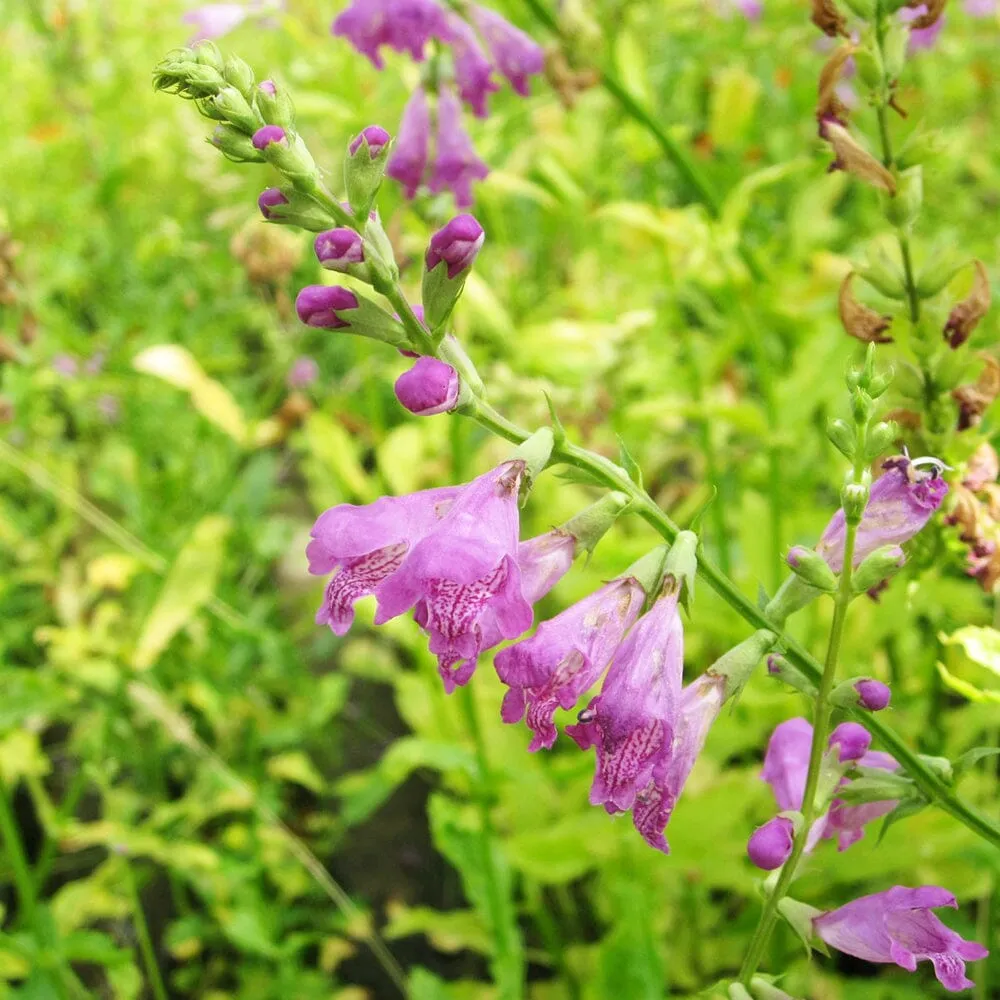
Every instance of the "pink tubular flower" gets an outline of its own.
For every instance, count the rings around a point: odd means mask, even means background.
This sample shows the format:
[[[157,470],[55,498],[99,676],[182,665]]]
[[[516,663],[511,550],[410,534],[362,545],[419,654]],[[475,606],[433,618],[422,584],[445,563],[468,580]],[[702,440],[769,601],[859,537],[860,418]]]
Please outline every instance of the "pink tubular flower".
[[[589,801],[594,805],[603,805],[609,814],[630,810],[650,783],[664,774],[670,761],[680,695],[683,663],[683,632],[677,606],[680,589],[673,587],[641,617],[618,648],[600,693],[579,716],[579,722],[565,730],[582,749],[596,748],[597,764]]]
[[[217,3],[203,5],[184,13],[181,17],[182,21],[195,27],[196,31],[187,44],[192,45],[199,41],[222,37],[238,27],[250,16],[251,11],[247,6],[237,3]]]
[[[497,68],[519,95],[528,96],[530,92],[528,78],[532,75],[540,74],[544,69],[544,50],[528,35],[511,24],[498,13],[490,9],[473,4],[469,9],[473,22],[489,48],[490,54]]]
[[[869,750],[872,739],[870,733],[860,724],[853,722],[843,722],[836,727],[829,738],[829,747],[837,747],[839,760],[843,762],[860,760]]]
[[[772,871],[782,866],[791,854],[794,840],[794,825],[788,817],[777,816],[755,830],[749,839],[747,847],[749,858],[756,867],[766,871]]]
[[[824,835],[828,837],[837,836],[838,851],[843,851],[864,837],[864,828],[867,824],[885,816],[892,812],[898,804],[897,800],[878,801],[856,805],[849,805],[842,800],[836,798],[831,805],[827,818]],[[900,764],[890,755],[884,752],[868,751],[857,761],[860,766],[880,769],[892,772],[898,770]]]
[[[287,375],[286,380],[288,387],[295,390],[306,388],[314,383],[319,376],[319,366],[313,358],[306,356],[297,358]]]
[[[813,726],[804,718],[793,718],[778,725],[771,735],[763,762],[762,779],[770,785],[780,810],[801,810],[813,732]]]
[[[488,168],[476,155],[471,141],[462,124],[460,103],[449,89],[442,87],[439,91],[437,114],[437,147],[436,156],[429,182],[431,192],[438,193],[444,190],[451,190],[459,208],[470,207],[473,201],[471,189],[471,181],[484,179],[488,174]]]
[[[450,13],[447,20],[450,42],[454,58],[455,82],[460,98],[470,106],[477,117],[484,118],[488,116],[487,101],[489,94],[499,89],[499,85],[492,79],[493,67],[483,50],[473,29],[463,18]]]
[[[500,652],[494,660],[499,679],[510,688],[503,701],[502,716],[504,722],[516,723],[527,713],[527,724],[534,734],[528,750],[551,748],[558,736],[552,718],[557,707],[573,709],[579,697],[596,682],[640,612],[645,596],[642,586],[633,577],[622,577],[611,582],[540,626],[535,635]]]
[[[413,93],[405,106],[395,146],[386,167],[386,174],[401,183],[406,197],[413,200],[423,180],[427,168],[430,133],[430,117],[426,93],[422,87],[418,87]]]
[[[304,324],[314,327],[331,329],[346,328],[350,326],[350,322],[338,314],[359,308],[359,301],[354,293],[348,289],[340,286],[309,285],[303,288],[297,296],[295,305],[298,317]]]
[[[318,261],[324,268],[340,272],[347,272],[349,264],[360,263],[365,259],[362,235],[346,226],[318,233],[314,241],[314,251]]]
[[[482,226],[475,217],[469,214],[463,214],[453,218],[431,237],[425,257],[425,265],[428,271],[432,270],[443,261],[447,263],[447,277],[453,279],[472,266],[485,241],[485,233]]]
[[[279,188],[273,187],[264,190],[258,198],[258,207],[264,219],[267,220],[271,219],[273,215],[273,209],[281,205],[289,204],[288,200]]]
[[[385,66],[380,51],[381,45],[387,45],[399,52],[408,52],[415,61],[423,61],[426,43],[432,38],[446,38],[445,10],[432,0],[355,0],[352,4],[336,18],[331,27],[331,33],[347,40],[379,70]]]
[[[379,587],[376,624],[381,624],[413,608],[416,621],[430,633],[430,651],[438,656],[439,670],[448,691],[466,683],[476,668],[476,659],[484,646],[484,617],[494,625],[501,638],[516,638],[532,624],[532,609],[522,592],[518,561],[518,494],[526,463],[511,459],[463,487],[447,515],[409,550],[398,570]]]
[[[285,130],[277,125],[265,125],[256,131],[252,137],[252,143],[255,148],[259,150],[264,150],[269,146],[276,143],[286,145],[288,140]]]
[[[910,29],[909,46],[911,51],[931,49],[936,45],[937,39],[945,24],[945,17],[942,15],[932,24],[927,27]],[[910,23],[925,14],[927,10],[926,6],[921,5],[915,8],[905,7],[899,11],[899,18],[905,23]]]
[[[311,533],[312,539],[306,550],[310,574],[319,575],[334,573],[327,586],[322,604],[316,616],[316,624],[327,624],[336,635],[345,635],[353,621],[355,600],[371,594],[401,566],[407,552],[441,521],[461,489],[450,487],[423,491],[400,497],[384,497],[367,506],[341,505],[325,511],[317,520]]]
[[[855,567],[870,553],[884,545],[901,544],[909,540],[923,528],[948,493],[948,486],[940,476],[938,464],[933,460],[912,460],[898,456],[883,463],[884,474],[872,484],[869,502],[858,530],[853,561]],[[845,529],[845,516],[842,508],[833,517],[824,532],[816,549],[835,573],[842,570]],[[931,464],[929,469],[922,468],[926,464]]]
[[[996,13],[997,5],[996,0],[965,0],[964,8],[966,13],[971,17],[976,18],[984,18],[991,17]]]
[[[395,393],[400,403],[413,414],[423,416],[435,415],[453,410],[457,402],[460,388],[458,373],[451,365],[432,357],[425,356],[418,359],[412,367],[398,378],[395,384]]]
[[[665,766],[655,768],[651,780],[637,796],[632,812],[634,826],[650,846],[667,853],[670,848],[663,834],[696,760],[702,750],[709,731],[724,703],[726,686],[725,677],[703,674],[684,689],[680,697],[671,756]]]
[[[949,991],[958,991],[975,986],[965,975],[965,962],[985,958],[989,951],[978,943],[966,940],[943,924],[930,910],[944,906],[957,908],[957,901],[951,893],[941,887],[927,886],[916,889],[898,886],[886,891],[865,896],[813,919],[813,929],[824,942],[842,952],[872,963],[894,963],[910,972],[915,971],[918,961],[931,960],[938,981]]]

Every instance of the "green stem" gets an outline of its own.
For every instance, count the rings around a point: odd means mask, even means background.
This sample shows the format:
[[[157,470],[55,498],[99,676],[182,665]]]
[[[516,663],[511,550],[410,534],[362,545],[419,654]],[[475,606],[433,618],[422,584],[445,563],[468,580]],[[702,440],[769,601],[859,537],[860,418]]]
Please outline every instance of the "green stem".
[[[168,996],[157,961],[153,944],[141,899],[133,867],[129,860],[125,858],[124,863],[126,874],[126,887],[131,901],[133,920],[137,934],[139,946],[153,995],[156,1000],[167,1000]]]
[[[566,959],[565,946],[560,928],[551,910],[547,905],[539,886],[533,882],[527,882],[525,889],[525,895],[534,920],[547,952],[551,955],[555,969],[565,987],[570,1000],[583,1000],[580,984],[573,971],[569,966]]]
[[[0,829],[9,859],[22,913],[26,923],[34,926],[37,916],[37,899],[34,880],[19,830],[11,801],[2,778],[0,776]]]
[[[920,299],[917,291],[909,239],[908,235],[901,232],[898,235],[898,239],[904,272],[904,280],[907,297],[909,316],[912,323],[916,324],[920,318]]]
[[[460,700],[474,744],[479,774],[479,784],[476,797],[480,813],[482,862],[487,901],[497,954],[498,963],[506,967],[510,964],[510,958],[520,951],[519,945],[510,938],[508,922],[505,918],[499,878],[495,862],[494,844],[496,837],[492,819],[493,779],[489,767],[485,743],[474,700],[475,695],[471,688],[465,688],[460,695]],[[500,1000],[516,1000],[523,996],[523,971],[516,983],[507,983],[512,988],[506,991],[501,983]]]
[[[894,730],[869,712],[856,709],[850,711],[896,759],[927,796],[974,833],[995,846],[1000,848],[1000,824],[960,798],[941,777],[925,765]],[[681,529],[645,492],[633,483],[624,469],[605,457],[564,441],[558,441],[552,455],[555,462],[563,462],[588,472],[597,482],[627,494],[633,502],[632,509],[648,523],[668,542],[673,541]],[[786,657],[808,678],[818,685],[824,672],[823,666],[799,641],[770,619],[723,574],[699,544],[698,555],[698,574],[730,607],[755,629],[767,629],[776,633],[784,647]],[[483,400],[477,400],[467,413],[483,426],[512,443],[521,443],[530,436],[529,432],[508,420]]]
[[[603,87],[632,119],[649,133],[657,143],[665,156],[679,172],[697,200],[717,219],[721,214],[723,201],[700,172],[684,148],[654,119],[650,113],[607,66],[600,66],[599,70]],[[563,30],[558,21],[540,0],[524,0],[535,17],[557,36],[563,37]],[[752,276],[757,280],[763,280],[766,276],[766,271],[753,252],[744,242],[739,245],[739,252]]]
[[[834,614],[824,666],[814,710],[813,733],[802,807],[803,822],[794,840],[792,852],[783,866],[777,882],[765,905],[739,974],[740,981],[748,988],[758,967],[778,915],[778,908],[796,874],[799,862],[804,853],[811,828],[817,817],[817,793],[823,758],[829,734],[830,714],[829,698],[834,683],[848,606],[852,600],[851,581],[853,560],[858,523],[847,522],[845,535],[843,568],[835,601]]]

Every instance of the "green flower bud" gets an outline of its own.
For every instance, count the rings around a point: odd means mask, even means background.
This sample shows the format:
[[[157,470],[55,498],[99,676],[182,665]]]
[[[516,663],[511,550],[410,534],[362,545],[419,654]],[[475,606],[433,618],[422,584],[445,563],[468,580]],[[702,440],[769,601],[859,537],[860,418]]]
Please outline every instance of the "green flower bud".
[[[854,53],[854,57],[859,77],[869,88],[873,90],[882,86],[883,80],[883,66],[877,48],[872,47],[860,48]]]
[[[904,301],[907,294],[904,275],[901,268],[886,252],[882,247],[876,245],[868,250],[868,261],[863,265],[854,268],[855,272],[865,281],[883,295],[898,301]]]
[[[808,584],[793,572],[783,583],[776,594],[764,609],[764,613],[768,620],[781,628],[790,615],[800,610],[822,595],[824,591]]]
[[[869,381],[868,388],[868,392],[872,399],[876,399],[883,395],[891,384],[895,376],[895,370],[891,365],[881,373],[872,377]]]
[[[522,460],[526,463],[525,478],[527,489],[548,464],[554,443],[554,437],[550,428],[544,427],[535,432],[512,452],[509,458]]]
[[[247,135],[252,135],[261,124],[256,113],[237,88],[229,86],[219,91],[212,102],[216,111],[227,121]]]
[[[837,797],[852,805],[895,800],[903,800],[919,794],[912,780],[897,773],[876,768],[858,767],[854,769],[859,776],[837,790]]]
[[[731,983],[728,988],[728,1000],[754,1000],[741,983]]]
[[[852,413],[856,424],[861,425],[867,422],[872,416],[874,409],[873,399],[865,389],[860,386],[852,393],[851,399],[852,407]]]
[[[966,265],[967,260],[959,257],[955,251],[945,250],[943,255],[931,254],[927,262],[916,279],[916,288],[919,296],[923,299],[930,299],[940,294],[956,275]]]
[[[224,60],[219,48],[210,40],[203,40],[187,51],[193,56],[194,60],[201,65],[210,67],[222,74],[224,67]]]
[[[886,215],[890,222],[898,228],[910,227],[918,216],[922,206],[923,189],[922,166],[916,165],[902,172],[898,177],[896,196],[887,202]]]
[[[234,56],[226,58],[222,73],[227,83],[236,88],[247,102],[252,102],[254,91],[254,74],[249,65],[243,60]]]
[[[838,418],[830,421],[827,427],[827,435],[836,448],[849,460],[854,461],[856,446],[856,434],[854,428],[842,419]]]
[[[209,140],[215,146],[229,159],[238,162],[264,162],[264,157],[254,146],[250,137],[231,125],[223,124],[217,126]]]
[[[891,446],[898,436],[899,428],[892,420],[887,422],[879,422],[869,429],[867,436],[865,452],[866,461],[871,462],[878,458]]]
[[[941,133],[936,131],[924,132],[917,131],[902,146],[896,160],[899,169],[905,170],[917,165],[925,164],[929,166],[948,152],[950,147],[948,139]]]
[[[825,560],[815,551],[802,546],[795,546],[789,552],[786,558],[788,564],[795,574],[810,586],[825,592],[834,592],[837,587],[837,578]]]
[[[952,783],[954,779],[954,769],[950,760],[944,757],[919,754],[918,756],[921,762],[948,784]]]
[[[879,548],[870,553],[861,563],[854,572],[851,579],[852,590],[858,594],[866,592],[894,575],[906,562],[905,556],[901,548],[897,545],[887,545]]]
[[[769,676],[780,680],[811,698],[815,697],[817,693],[816,686],[784,657],[777,654],[772,654],[767,657],[767,669]],[[815,591],[817,596],[820,591]]]
[[[728,651],[711,665],[706,672],[710,675],[725,678],[725,700],[738,695],[746,685],[753,671],[777,640],[776,634],[767,630],[759,630],[750,637]]]
[[[868,485],[851,483],[844,487],[841,494],[842,504],[845,514],[847,524],[859,524],[862,518],[868,503],[870,492]]]
[[[294,105],[287,89],[271,80],[265,80],[258,85],[254,92],[254,100],[264,123],[278,125],[287,130],[294,130],[296,121]]]
[[[677,536],[671,546],[667,556],[664,571],[666,577],[672,577],[683,589],[682,599],[686,604],[693,599],[696,574],[697,570],[697,557],[696,552],[698,541],[697,535],[690,531],[681,531]]]
[[[751,982],[751,987],[753,994],[754,1000],[796,1000],[791,995],[780,989],[770,982],[759,976],[754,976]]]
[[[346,189],[349,203],[357,219],[366,218],[381,184],[392,143],[390,134],[378,125],[367,127],[349,143],[344,169]]]
[[[876,0],[845,0],[845,5],[857,16],[866,20],[871,20],[875,13]]]
[[[909,28],[905,23],[894,17],[888,19],[885,27],[882,48],[884,66],[887,80],[891,82],[897,80],[903,72],[907,55],[909,36]],[[887,7],[892,8],[892,12],[908,5],[909,0],[883,0],[883,13]]]
[[[608,494],[560,526],[560,530],[573,536],[576,541],[576,552],[583,550],[591,554],[600,540],[628,507],[631,501],[626,494],[615,491]]]

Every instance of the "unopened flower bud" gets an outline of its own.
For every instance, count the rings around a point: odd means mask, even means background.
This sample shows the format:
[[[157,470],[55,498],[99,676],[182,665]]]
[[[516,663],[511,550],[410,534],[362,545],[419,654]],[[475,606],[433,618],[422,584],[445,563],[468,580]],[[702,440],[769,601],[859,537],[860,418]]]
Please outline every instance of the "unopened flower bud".
[[[362,130],[349,144],[349,155],[353,157],[358,154],[359,150],[365,147],[371,160],[377,158],[389,144],[391,140],[390,133],[380,126],[376,125],[371,125]]]
[[[665,578],[674,580],[678,588],[682,590],[682,600],[689,601],[693,598],[697,569],[697,554],[698,536],[690,531],[681,531],[676,537],[670,547],[664,567]]]
[[[878,458],[893,444],[899,433],[898,425],[891,421],[875,423],[868,431],[865,451],[866,459],[870,462]]]
[[[832,692],[830,698],[831,704],[843,708],[861,708],[871,711],[880,711],[887,707],[891,699],[891,692],[888,686],[877,680],[870,678],[853,678],[840,683]]]
[[[794,844],[794,824],[788,817],[777,816],[755,830],[748,841],[747,852],[752,863],[762,870],[771,871],[781,867],[791,854]]]
[[[216,44],[208,38],[201,41],[191,49],[181,51],[193,56],[195,62],[201,65],[210,67],[216,70],[221,74],[224,69],[224,62],[221,52]]]
[[[269,97],[274,97],[277,92],[277,87],[273,80],[268,79],[261,82],[258,86],[258,90]]]
[[[271,220],[274,209],[281,205],[289,205],[288,199],[279,188],[273,187],[264,190],[258,198],[258,207],[265,220]]]
[[[988,274],[982,261],[974,260],[975,273],[973,285],[968,295],[953,307],[943,330],[944,336],[951,348],[956,349],[967,341],[980,321],[987,312],[991,303],[991,294]]]
[[[227,123],[216,127],[209,141],[221,151],[227,158],[237,162],[263,162],[263,157],[249,137],[238,129]]]
[[[340,313],[358,309],[359,301],[355,293],[348,289],[340,286],[311,285],[302,289],[296,299],[296,311],[300,321],[309,326],[330,329],[346,328],[351,326],[350,320],[341,317]]]
[[[869,487],[863,484],[856,484],[852,483],[844,487],[841,494],[842,506],[847,523],[860,523],[868,503],[870,492]]]
[[[904,22],[895,18],[889,18],[885,27],[882,45],[882,53],[884,66],[887,80],[893,81],[899,78],[903,70],[906,60],[909,38],[909,30]],[[884,13],[888,13],[883,7]],[[898,0],[892,1],[897,4]]]
[[[426,254],[422,294],[427,324],[433,333],[440,329],[447,320],[463,288],[467,276],[485,240],[484,229],[472,215],[464,214],[452,219],[441,229],[432,236]]]
[[[230,56],[226,58],[223,70],[223,75],[227,83],[238,90],[246,101],[251,101],[254,85],[254,75],[252,69],[243,59],[235,56]]]
[[[837,418],[830,421],[827,427],[828,438],[847,459],[853,460],[856,449],[856,440],[857,436],[854,428],[842,419]]]
[[[576,543],[575,552],[583,551],[592,552],[600,540],[628,507],[631,501],[626,494],[615,491],[609,493],[560,526],[560,530],[574,538]]]
[[[862,758],[869,750],[872,738],[866,729],[858,723],[850,722],[843,722],[835,728],[829,739],[829,747],[838,749],[838,756],[841,763],[858,760]]]
[[[413,414],[423,416],[439,414],[454,409],[459,399],[460,380],[454,368],[436,358],[425,356],[418,359],[411,369],[401,375],[395,383],[395,393],[400,403]]]
[[[912,225],[919,213],[922,206],[923,194],[923,185],[922,166],[916,165],[902,172],[899,176],[896,196],[886,203],[886,216],[891,223],[898,228],[904,229]]]
[[[897,157],[897,168],[902,170],[917,165],[933,166],[936,162],[944,158],[950,152],[950,144],[946,135],[938,131],[917,131],[905,142]],[[908,39],[908,29],[900,24],[900,35],[905,52]]]
[[[770,982],[759,976],[754,976],[751,982],[753,1000],[796,1000],[791,995],[780,989]]]
[[[750,637],[729,650],[713,663],[706,671],[707,676],[725,678],[724,701],[738,695],[746,685],[756,667],[774,645],[777,639],[776,633],[766,630],[758,630]]]
[[[851,581],[852,587],[855,593],[865,593],[891,577],[905,564],[905,556],[901,548],[897,545],[885,545],[875,550],[865,557],[854,572]]]
[[[285,130],[279,126],[275,125],[266,125],[255,131],[252,137],[252,143],[255,148],[262,151],[274,144],[288,145],[288,140]]]
[[[883,81],[883,75],[884,71],[877,47],[862,47],[857,50],[854,57],[859,78],[870,90],[880,87]]]
[[[329,270],[352,274],[358,277],[363,277],[358,271],[358,266],[364,264],[365,258],[362,236],[354,230],[346,227],[341,227],[317,234],[314,243],[315,254],[322,267]]]
[[[852,284],[854,276],[853,270],[843,279],[838,296],[838,307],[840,319],[845,330],[849,335],[865,343],[891,343],[894,339],[884,334],[892,326],[892,316],[881,314],[859,302],[853,295]]]
[[[886,390],[892,382],[895,376],[895,371],[893,367],[889,365],[885,370],[878,374],[871,377],[868,382],[868,394],[872,399],[876,399],[883,395]]]
[[[295,129],[295,113],[294,106],[286,88],[269,79],[260,83],[255,92],[254,97],[257,108],[265,123],[288,129]]]
[[[906,298],[905,278],[897,262],[891,258],[881,246],[876,245],[868,250],[868,258],[865,264],[854,267],[855,273],[879,292],[889,298],[901,301]]]
[[[246,134],[254,133],[259,124],[256,114],[237,88],[230,86],[222,89],[213,100],[214,107],[225,119]]]
[[[751,995],[741,983],[735,982],[728,986],[727,993],[728,1000],[754,1000]]]
[[[787,555],[787,563],[796,575],[809,585],[823,591],[832,592],[837,588],[837,580],[836,576],[827,563],[816,551],[802,546],[794,546]]]
[[[815,685],[807,678],[784,657],[778,654],[770,654],[766,661],[768,675],[776,679],[780,680],[811,698],[816,696],[817,691]]]
[[[954,250],[945,248],[929,254],[927,261],[916,279],[916,289],[921,298],[929,299],[938,295],[967,264],[968,260],[959,256]]]

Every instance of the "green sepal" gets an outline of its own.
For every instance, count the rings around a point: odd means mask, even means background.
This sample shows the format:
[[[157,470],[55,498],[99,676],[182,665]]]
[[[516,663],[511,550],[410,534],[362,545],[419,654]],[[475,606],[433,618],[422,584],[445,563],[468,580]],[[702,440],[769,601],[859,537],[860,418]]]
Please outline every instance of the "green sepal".
[[[857,436],[854,428],[842,419],[837,418],[830,421],[827,426],[827,436],[837,449],[849,460],[854,461]]]
[[[527,491],[549,462],[554,441],[552,431],[546,426],[536,431],[513,451],[510,456],[510,460],[521,460],[525,462],[525,481],[523,492]]]
[[[895,197],[889,199],[886,205],[886,215],[890,222],[898,228],[903,229],[910,227],[919,215],[923,201],[923,181],[922,166],[918,164],[900,172],[897,182],[897,189]]]
[[[226,120],[246,135],[252,135],[262,123],[258,115],[235,86],[227,86],[220,90],[212,100],[213,107]]]
[[[897,773],[879,768],[856,766],[853,771],[857,776],[837,790],[837,797],[852,805],[908,799],[919,793],[917,787],[911,779]]]
[[[669,549],[664,544],[648,552],[630,566],[621,576],[623,578],[632,577],[639,583],[647,596],[647,601],[650,605],[659,595],[664,576],[665,564]]]
[[[350,327],[336,328],[335,332],[351,333],[388,344],[398,348],[407,346],[408,342],[405,330],[401,322],[374,302],[355,292],[359,305],[356,309],[341,310],[339,315],[342,320],[349,323]]]
[[[370,211],[382,182],[388,157],[393,141],[388,141],[373,158],[366,138],[362,138],[360,147],[353,155],[348,151],[345,157],[344,170],[347,199],[355,216],[359,221],[365,219]]]
[[[868,430],[865,451],[866,462],[870,463],[881,456],[895,441],[899,435],[899,426],[893,421],[884,421],[876,424]]]
[[[983,746],[970,749],[957,758],[952,764],[953,773],[956,779],[960,778],[965,772],[979,762],[993,756],[1000,755],[1000,747],[987,747]]]
[[[765,616],[778,627],[782,627],[790,615],[804,608],[822,595],[824,591],[809,584],[792,572],[785,580],[774,597],[764,608]]]
[[[226,57],[222,72],[227,83],[236,89],[247,102],[253,101],[255,80],[252,68],[242,59],[233,55]]]
[[[296,117],[294,104],[289,93],[285,87],[272,80],[271,82],[275,89],[275,93],[271,94],[259,87],[255,89],[254,98],[257,109],[265,123],[279,126],[287,130],[294,130],[296,126]]]
[[[575,553],[582,551],[591,554],[601,539],[630,505],[631,499],[625,494],[614,490],[561,525],[558,530],[572,536],[576,543]]]
[[[690,531],[681,531],[674,540],[667,555],[664,570],[665,578],[672,578],[681,588],[680,601],[689,612],[691,602],[694,598],[695,581],[697,572],[697,556],[698,538],[696,534]]]
[[[725,700],[738,696],[746,685],[754,670],[767,653],[772,649],[778,638],[774,632],[762,629],[725,653],[706,670],[707,675],[725,677]]]
[[[442,259],[433,269],[424,271],[422,286],[422,301],[426,324],[433,335],[437,335],[450,316],[463,290],[469,268],[452,278],[448,278],[448,263]]]
[[[207,141],[221,151],[226,158],[236,162],[264,162],[265,158],[253,145],[251,138],[232,125],[226,124],[219,124]]]
[[[638,463],[630,453],[622,437],[617,437],[619,447],[620,463],[631,481],[642,489],[643,483],[642,470]]]
[[[825,955],[829,954],[825,944],[813,931],[813,920],[817,917],[821,916],[823,911],[787,896],[778,903],[777,909],[779,913],[792,929],[805,947],[808,956],[814,949],[819,951]]]

